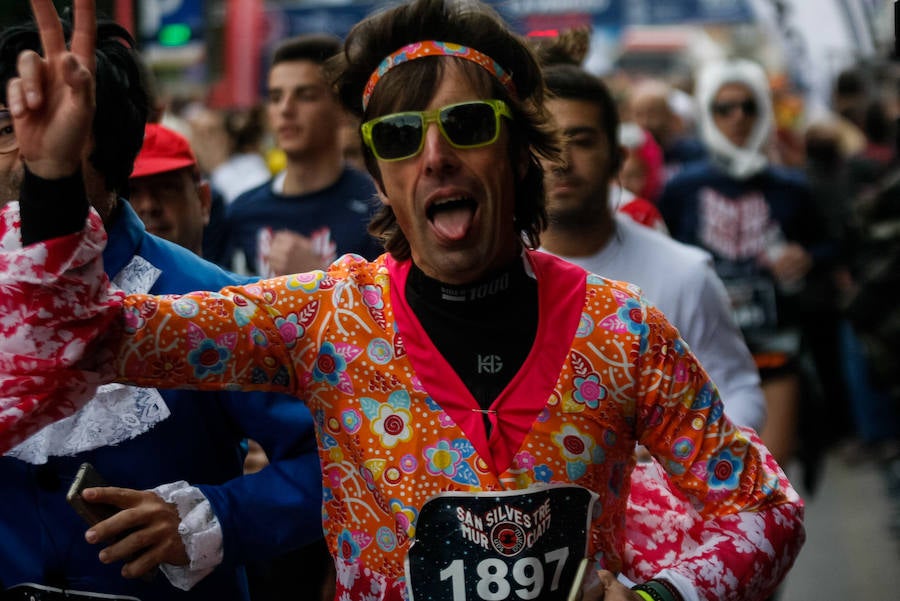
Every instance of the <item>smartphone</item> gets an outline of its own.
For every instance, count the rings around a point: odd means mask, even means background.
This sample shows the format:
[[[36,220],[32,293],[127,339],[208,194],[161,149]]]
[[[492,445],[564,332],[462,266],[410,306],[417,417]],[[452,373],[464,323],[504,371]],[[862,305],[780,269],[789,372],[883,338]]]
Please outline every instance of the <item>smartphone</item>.
[[[104,487],[109,485],[90,463],[82,463],[66,495],[66,500],[89,525],[93,525],[115,515],[121,509],[112,505],[101,503],[93,503],[84,500],[81,494],[84,489],[95,487]]]
[[[66,500],[85,521],[91,526],[112,516],[122,510],[118,507],[103,503],[94,503],[85,501],[81,495],[82,491],[87,488],[110,486],[90,463],[84,462],[79,468],[66,496]],[[145,582],[154,582],[156,569],[139,577]],[[125,564],[134,559],[134,556],[125,560]],[[124,537],[126,533],[119,536]]]
[[[581,590],[589,562],[588,558],[584,557],[580,562],[574,579],[568,595],[568,601],[578,601],[581,597]]]

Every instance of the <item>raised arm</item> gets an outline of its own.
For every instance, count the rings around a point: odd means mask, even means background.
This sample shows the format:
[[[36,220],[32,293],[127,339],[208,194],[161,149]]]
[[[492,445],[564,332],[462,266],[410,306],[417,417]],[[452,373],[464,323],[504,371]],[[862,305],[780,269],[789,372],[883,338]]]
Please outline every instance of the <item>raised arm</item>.
[[[39,29],[45,56],[29,51],[21,53],[17,63],[19,76],[9,82],[7,94],[8,105],[19,141],[21,155],[30,172],[46,179],[56,179],[72,175],[77,172],[83,155],[88,147],[94,110],[94,79],[96,27],[94,0],[74,0],[75,18],[71,49],[67,49],[63,29],[55,9],[50,0],[30,0]]]
[[[27,244],[72,233],[81,229],[88,211],[88,204],[79,170],[84,157],[89,153],[95,102],[94,72],[95,68],[96,25],[94,0],[74,0],[75,21],[71,39],[71,47],[67,48],[62,25],[51,0],[31,0],[32,7],[44,51],[43,56],[33,51],[23,51],[17,59],[18,77],[10,79],[7,90],[7,101],[19,142],[20,153],[26,167],[26,174],[21,194],[22,214],[22,241]]]

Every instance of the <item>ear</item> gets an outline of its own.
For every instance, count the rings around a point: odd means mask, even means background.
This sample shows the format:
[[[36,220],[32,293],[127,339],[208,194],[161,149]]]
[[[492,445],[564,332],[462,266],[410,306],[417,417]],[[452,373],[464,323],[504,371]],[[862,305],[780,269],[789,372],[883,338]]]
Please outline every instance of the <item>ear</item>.
[[[610,167],[610,178],[616,177],[620,172],[629,153],[629,150],[625,147],[620,145],[615,147],[615,152],[611,158]]]
[[[371,176],[372,181],[375,185],[378,197],[382,204],[389,206],[391,205],[390,199],[388,197],[386,193],[382,178],[379,173],[379,176]]]
[[[208,225],[210,221],[212,198],[212,192],[210,184],[207,180],[202,180],[197,186],[197,192],[200,203],[202,221],[204,226]]]
[[[523,181],[527,175],[530,163],[530,157],[527,148],[522,148],[519,155],[516,167],[516,172],[519,182]]]

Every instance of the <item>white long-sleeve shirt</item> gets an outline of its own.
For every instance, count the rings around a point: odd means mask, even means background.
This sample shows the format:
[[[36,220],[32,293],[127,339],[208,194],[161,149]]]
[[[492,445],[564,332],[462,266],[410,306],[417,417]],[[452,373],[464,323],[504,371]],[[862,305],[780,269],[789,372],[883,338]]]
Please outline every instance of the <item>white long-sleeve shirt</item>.
[[[630,282],[640,286],[645,296],[657,306],[677,328],[718,387],[727,414],[734,423],[760,430],[765,422],[765,402],[760,385],[758,371],[730,311],[730,304],[724,286],[714,270],[711,256],[703,250],[680,243],[647,227],[635,223],[626,216],[616,214],[613,235],[603,249],[591,256],[563,258],[603,277]]]

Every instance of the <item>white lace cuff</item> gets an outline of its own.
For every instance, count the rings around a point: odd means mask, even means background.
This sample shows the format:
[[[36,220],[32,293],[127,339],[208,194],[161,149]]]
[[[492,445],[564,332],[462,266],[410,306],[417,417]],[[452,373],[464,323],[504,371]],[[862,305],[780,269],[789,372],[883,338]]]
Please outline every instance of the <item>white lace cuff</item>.
[[[181,521],[178,528],[189,560],[188,566],[177,566],[169,564],[161,564],[160,568],[172,585],[179,589],[187,591],[213,571],[222,561],[224,556],[222,527],[208,500],[201,490],[183,481],[156,486],[152,491],[165,501],[176,505]]]

